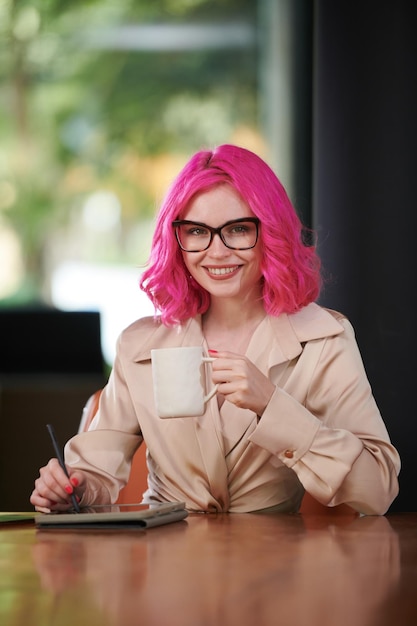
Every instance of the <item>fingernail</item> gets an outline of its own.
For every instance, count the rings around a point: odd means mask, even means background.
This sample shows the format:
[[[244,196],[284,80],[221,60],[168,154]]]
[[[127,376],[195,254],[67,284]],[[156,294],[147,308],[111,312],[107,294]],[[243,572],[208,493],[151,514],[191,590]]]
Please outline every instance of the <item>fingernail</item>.
[[[75,477],[71,478],[71,481],[70,481],[73,486],[76,487],[79,485],[79,482],[77,478]]]
[[[71,485],[67,485],[65,486],[65,490],[68,494],[72,494],[73,492],[73,487]]]
[[[208,352],[213,354],[217,354],[218,352],[218,351],[213,349],[209,349]]]

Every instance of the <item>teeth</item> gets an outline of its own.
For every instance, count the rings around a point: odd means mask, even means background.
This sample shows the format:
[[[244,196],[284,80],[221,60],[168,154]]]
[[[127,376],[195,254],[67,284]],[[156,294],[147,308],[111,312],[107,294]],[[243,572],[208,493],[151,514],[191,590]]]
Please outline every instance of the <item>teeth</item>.
[[[235,271],[237,267],[236,265],[235,267],[219,268],[207,268],[209,273],[216,275],[222,275],[229,274]]]

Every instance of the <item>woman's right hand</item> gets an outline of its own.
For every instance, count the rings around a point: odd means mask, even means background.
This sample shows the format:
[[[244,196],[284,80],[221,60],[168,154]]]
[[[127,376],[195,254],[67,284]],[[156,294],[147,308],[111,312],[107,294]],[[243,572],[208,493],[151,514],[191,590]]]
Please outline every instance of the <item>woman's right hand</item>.
[[[40,476],[35,481],[35,487],[30,497],[30,501],[37,511],[45,512],[49,512],[53,510],[60,511],[65,511],[72,507],[71,495],[74,494],[78,501],[80,501],[85,490],[86,486],[86,477],[84,472],[68,469],[70,476],[69,480],[56,458],[51,458],[47,465],[40,469]]]

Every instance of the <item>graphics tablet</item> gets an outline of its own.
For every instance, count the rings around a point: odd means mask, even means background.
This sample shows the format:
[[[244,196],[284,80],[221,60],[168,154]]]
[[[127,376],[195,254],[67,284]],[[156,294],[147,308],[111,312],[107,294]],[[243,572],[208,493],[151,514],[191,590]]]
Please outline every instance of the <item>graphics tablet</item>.
[[[186,518],[188,513],[183,502],[167,502],[169,503],[146,504],[100,505],[82,508],[79,513],[72,511],[38,514],[35,518],[36,526],[43,529],[52,528],[72,528],[99,529],[148,528],[178,521]]]

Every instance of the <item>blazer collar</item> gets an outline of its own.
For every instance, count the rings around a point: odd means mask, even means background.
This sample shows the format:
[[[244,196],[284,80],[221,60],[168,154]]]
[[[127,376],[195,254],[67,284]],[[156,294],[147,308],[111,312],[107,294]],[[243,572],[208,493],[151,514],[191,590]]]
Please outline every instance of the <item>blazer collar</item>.
[[[295,314],[283,314],[277,317],[266,317],[271,329],[271,333],[265,333],[271,343],[269,346],[269,367],[294,359],[302,352],[304,344],[308,341],[329,337],[342,333],[344,329],[341,323],[335,318],[334,313],[327,310],[312,302]],[[260,337],[257,350],[262,350]]]
[[[283,314],[277,317],[267,316],[255,332],[257,341],[252,341],[248,355],[254,358],[266,348],[264,341],[268,342],[270,365],[292,360],[301,353],[305,342],[317,339],[321,339],[342,333],[344,328],[337,318],[338,314],[312,303],[293,314]],[[204,341],[201,328],[201,316],[198,315],[177,328],[169,328],[158,322],[153,322],[148,329],[139,349],[134,355],[133,361],[138,362],[151,359],[151,349],[161,347],[167,348],[180,346],[203,345]],[[271,332],[263,332],[264,324],[269,324]]]
[[[151,350],[155,348],[166,348],[183,346],[192,346],[203,345],[204,340],[201,328],[201,316],[199,315],[194,318],[188,320],[180,326],[176,327],[168,327],[157,321],[154,322],[147,333],[145,339],[141,343],[140,349],[134,354],[133,358],[134,362],[138,362],[151,359]]]

